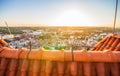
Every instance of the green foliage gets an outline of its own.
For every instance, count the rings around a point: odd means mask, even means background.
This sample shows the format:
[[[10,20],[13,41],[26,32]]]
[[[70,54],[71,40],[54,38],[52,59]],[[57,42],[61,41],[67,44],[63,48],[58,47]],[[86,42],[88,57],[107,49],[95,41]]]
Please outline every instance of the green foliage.
[[[59,50],[66,49],[68,47],[64,46],[44,46],[43,48],[47,50]]]
[[[58,50],[66,49],[68,47],[64,46],[55,46],[55,49]]]
[[[44,36],[39,36],[40,39],[43,40],[45,39]]]
[[[51,46],[44,46],[43,48],[47,50],[55,50],[55,48]]]

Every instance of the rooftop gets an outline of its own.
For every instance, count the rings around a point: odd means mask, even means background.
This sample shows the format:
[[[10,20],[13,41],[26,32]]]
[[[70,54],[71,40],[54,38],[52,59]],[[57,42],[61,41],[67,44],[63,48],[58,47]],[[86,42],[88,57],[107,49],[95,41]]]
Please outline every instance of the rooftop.
[[[30,52],[28,49],[19,48],[21,49],[15,49],[7,47],[1,47],[0,50],[0,76],[58,76],[56,75],[61,76],[120,76],[120,71],[119,73],[120,66],[119,61],[120,63],[120,51],[119,53],[120,47],[120,35],[116,35],[118,34],[114,35],[109,35],[99,42],[89,51],[84,50],[80,50],[74,51],[73,56],[74,54],[74,61],[72,61],[72,55],[71,51],[63,50],[56,50],[52,51],[48,50],[40,49],[36,51],[33,48]]]

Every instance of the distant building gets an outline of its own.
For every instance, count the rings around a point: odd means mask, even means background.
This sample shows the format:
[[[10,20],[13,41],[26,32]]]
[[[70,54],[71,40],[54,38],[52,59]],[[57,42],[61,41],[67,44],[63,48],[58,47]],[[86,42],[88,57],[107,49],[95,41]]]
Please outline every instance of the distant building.
[[[12,34],[0,34],[0,38],[6,39],[10,39],[14,38],[14,35]]]

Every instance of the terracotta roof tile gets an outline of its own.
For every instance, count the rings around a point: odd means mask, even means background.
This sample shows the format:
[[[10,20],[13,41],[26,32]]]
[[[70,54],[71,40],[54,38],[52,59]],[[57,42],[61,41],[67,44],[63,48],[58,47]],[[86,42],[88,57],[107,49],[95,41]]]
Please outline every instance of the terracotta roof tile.
[[[99,49],[100,46],[103,45],[104,42],[109,43],[105,41],[107,40],[108,42],[110,37],[111,39],[111,36],[107,35],[109,36],[107,36],[104,38],[94,46],[89,50],[94,51],[97,49]]]
[[[4,50],[0,53],[0,57],[13,58],[18,58],[18,55],[20,51],[15,49],[6,49],[8,50]]]
[[[108,50],[114,42],[115,40],[115,38],[113,36],[109,41],[107,45],[106,44],[106,48],[104,48],[104,50]]]
[[[101,63],[101,61],[106,62],[113,62],[114,61],[115,62],[113,59],[110,58],[114,58],[119,61],[116,61],[119,62],[120,60],[117,56],[119,56],[120,52],[115,51],[117,52],[107,52],[103,51],[105,52],[99,51],[100,52],[92,51],[74,51],[74,61],[83,61],[87,62],[91,61],[89,62],[94,61],[92,62],[98,61],[96,62],[100,61]],[[72,61],[72,57],[71,52],[65,51],[64,54],[59,54],[62,52],[58,51],[57,52],[53,51],[48,51],[50,52],[47,51],[43,53],[41,59],[35,58],[38,60],[43,60],[58,61]],[[20,52],[18,49],[18,51],[16,50],[4,50],[1,54],[0,52],[0,57],[10,58],[14,58],[19,59],[17,58],[22,59],[27,59],[26,55],[27,57],[28,51],[22,51],[19,57],[18,56]],[[32,59],[34,58],[30,58],[30,56],[28,59]],[[105,57],[103,59],[100,57]]]
[[[1,59],[0,68],[0,76],[5,76],[6,72],[6,70],[8,66],[7,66],[9,62],[9,60],[5,58],[3,58]]]
[[[116,51],[120,51],[120,42],[119,42],[116,47],[115,50]]]
[[[6,76],[15,76],[17,67],[17,60],[15,59],[11,59],[8,65],[7,69],[6,73],[7,71]]]
[[[112,37],[109,37],[105,40],[104,44],[102,43],[101,42],[101,46],[98,47],[101,48],[97,50],[101,51],[105,50],[103,49],[105,48]]]
[[[119,76],[119,66],[118,68],[119,64],[117,63],[113,63],[112,62],[111,67],[112,76]]]
[[[86,76],[92,76],[90,75],[91,73],[91,66],[89,62],[83,64],[84,74]]]
[[[104,38],[104,39],[99,42],[94,46],[92,46],[94,47],[89,50],[92,51],[96,51],[94,50],[98,51],[102,51],[106,50],[113,51],[120,51],[118,43],[119,45],[120,41],[120,35],[116,34],[112,35],[109,35]]]
[[[6,45],[8,43],[2,39],[0,39],[0,43],[3,45]]]
[[[92,51],[84,51],[86,50],[80,51],[74,51],[74,62],[72,62],[72,55],[70,51],[63,51],[65,50],[57,51],[52,51],[41,49],[38,51],[30,50],[32,51],[30,51],[26,49],[11,49],[5,48],[4,50],[0,51],[0,76],[120,76],[120,71],[119,73],[120,66],[119,61],[120,63],[120,51],[119,53],[120,47],[120,36],[118,35],[109,35],[107,36],[92,48]],[[107,50],[107,51],[105,50],[106,48]]]
[[[0,66],[4,69],[0,69],[0,76],[4,76],[6,74],[8,76],[34,76],[38,75],[39,76],[39,75],[43,76],[47,75],[48,76],[54,76],[56,75],[61,76],[65,76],[63,75],[68,76],[72,75],[75,76],[84,75],[89,76],[93,76],[93,71],[95,75],[96,74],[100,76],[108,76],[106,75],[110,76],[108,75],[111,74],[111,71],[107,71],[109,70],[113,70],[113,73],[112,71],[113,75],[111,76],[118,76],[119,70],[118,70],[119,68],[118,67],[119,65],[115,63],[116,64],[110,64],[108,66],[110,65],[111,68],[107,67],[107,65],[102,63],[98,63],[84,62],[60,62],[46,61],[43,66],[43,63],[41,67],[43,68],[40,68],[41,61],[37,61],[33,60],[29,61],[29,68],[28,66],[28,62],[27,60],[23,60],[23,59],[20,61],[18,66],[15,66],[16,62],[16,60],[12,59],[11,60],[9,65],[8,65],[4,63],[4,64],[5,65],[1,64],[2,66]],[[92,67],[93,66],[95,66],[93,67],[97,69],[92,70],[91,71]],[[113,65],[115,66],[113,67],[112,65]],[[2,67],[3,65],[5,67]],[[114,71],[115,69],[116,71],[116,72]],[[39,69],[44,69],[42,70]],[[60,63],[59,65],[58,63],[59,63]],[[94,65],[92,65],[93,63]],[[57,66],[59,67],[56,67]]]
[[[110,48],[108,50],[112,51],[115,50],[116,47],[114,46],[118,46],[117,45],[120,41],[120,39],[116,38],[118,39],[115,39],[115,40],[112,44]]]
[[[42,50],[36,51],[32,50],[29,54],[29,57],[27,58],[33,59],[37,59],[35,60],[40,59],[41,59],[43,51]]]
[[[45,60],[50,60],[55,61],[53,60],[58,61],[56,60],[60,61],[64,61],[64,52],[62,51],[43,51],[42,58],[43,60],[47,59]]]

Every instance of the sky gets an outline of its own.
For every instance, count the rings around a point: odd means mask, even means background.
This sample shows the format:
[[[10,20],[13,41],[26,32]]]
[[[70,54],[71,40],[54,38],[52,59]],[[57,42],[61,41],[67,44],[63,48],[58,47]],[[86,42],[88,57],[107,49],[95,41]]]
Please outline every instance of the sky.
[[[0,24],[4,24],[4,21],[6,21],[10,24],[16,25],[19,24],[38,24],[52,26],[113,26],[113,21],[114,17],[115,9],[116,0],[0,0]],[[118,6],[117,19],[117,23],[116,25],[117,27],[120,26],[120,0],[119,1]]]

